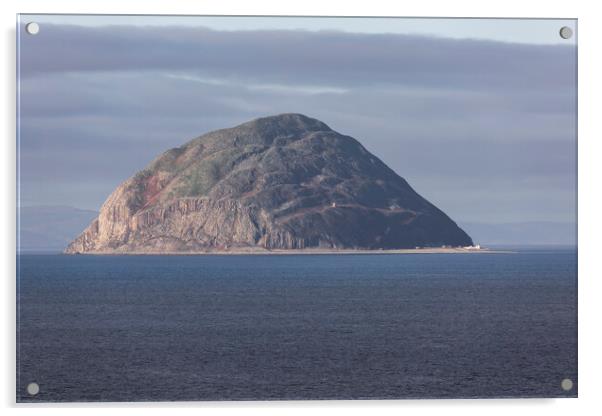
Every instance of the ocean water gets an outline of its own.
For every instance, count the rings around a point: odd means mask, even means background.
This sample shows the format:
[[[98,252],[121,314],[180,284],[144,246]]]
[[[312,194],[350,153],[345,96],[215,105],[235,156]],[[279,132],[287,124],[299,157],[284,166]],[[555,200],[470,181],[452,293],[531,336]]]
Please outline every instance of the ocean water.
[[[22,255],[18,257],[17,401],[139,401],[309,399],[481,398],[506,397],[577,397],[577,369],[576,250],[521,250],[511,254],[476,254],[184,256],[98,256]],[[30,397],[25,390],[30,381],[40,384],[40,394]],[[568,392],[561,388],[562,379],[571,378],[574,387]]]

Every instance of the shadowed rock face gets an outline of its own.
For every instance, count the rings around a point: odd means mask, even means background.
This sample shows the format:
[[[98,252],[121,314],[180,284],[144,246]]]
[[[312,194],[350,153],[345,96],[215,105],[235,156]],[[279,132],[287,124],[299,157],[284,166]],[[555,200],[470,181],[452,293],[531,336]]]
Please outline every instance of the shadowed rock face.
[[[241,248],[282,249],[317,248],[376,249],[413,248],[417,246],[472,245],[471,238],[440,210],[419,195],[399,176],[353,138],[339,134],[320,121],[298,114],[285,114],[254,120],[236,127],[211,132],[162,154],[143,170],[121,184],[105,201],[98,216],[81,235],[67,247],[66,253],[79,253],[208,251]]]

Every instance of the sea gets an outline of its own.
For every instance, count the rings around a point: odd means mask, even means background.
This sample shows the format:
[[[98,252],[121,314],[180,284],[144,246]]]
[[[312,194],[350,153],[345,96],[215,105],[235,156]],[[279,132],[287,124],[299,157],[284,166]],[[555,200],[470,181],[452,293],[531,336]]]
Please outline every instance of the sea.
[[[503,398],[577,397],[577,249],[515,248],[505,253],[292,255],[113,256],[22,254],[17,257],[17,402],[126,401],[203,401],[236,400]],[[33,396],[26,391],[29,383],[37,383],[40,391]]]

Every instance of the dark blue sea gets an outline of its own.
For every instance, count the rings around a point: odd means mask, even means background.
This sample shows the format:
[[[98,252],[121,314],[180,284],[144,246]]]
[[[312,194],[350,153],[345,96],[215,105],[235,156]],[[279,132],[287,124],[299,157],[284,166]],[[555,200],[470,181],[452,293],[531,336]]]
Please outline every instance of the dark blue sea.
[[[17,401],[140,401],[312,399],[479,398],[508,397],[577,397],[577,250],[520,250],[510,254],[478,254],[175,256],[100,256],[24,255],[18,256]],[[31,397],[25,390],[29,382],[39,383],[40,393]],[[571,391],[561,389],[561,380],[568,378],[574,382]]]

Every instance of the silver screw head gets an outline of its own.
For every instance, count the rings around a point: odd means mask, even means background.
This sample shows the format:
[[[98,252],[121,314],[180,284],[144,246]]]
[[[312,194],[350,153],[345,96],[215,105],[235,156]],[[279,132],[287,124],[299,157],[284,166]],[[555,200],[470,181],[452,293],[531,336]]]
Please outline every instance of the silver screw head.
[[[32,396],[34,396],[38,394],[40,389],[39,385],[37,383],[33,382],[27,385],[27,393]]]
[[[567,26],[565,26],[561,28],[559,32],[561,38],[566,39],[567,39],[571,38],[573,34],[573,30],[569,27]]]
[[[573,386],[573,384],[572,380],[567,378],[568,379],[563,379],[561,383],[561,386],[563,390],[568,391],[572,390]]]
[[[35,35],[39,33],[40,28],[38,24],[34,22],[29,22],[25,27],[27,33],[31,35]]]

